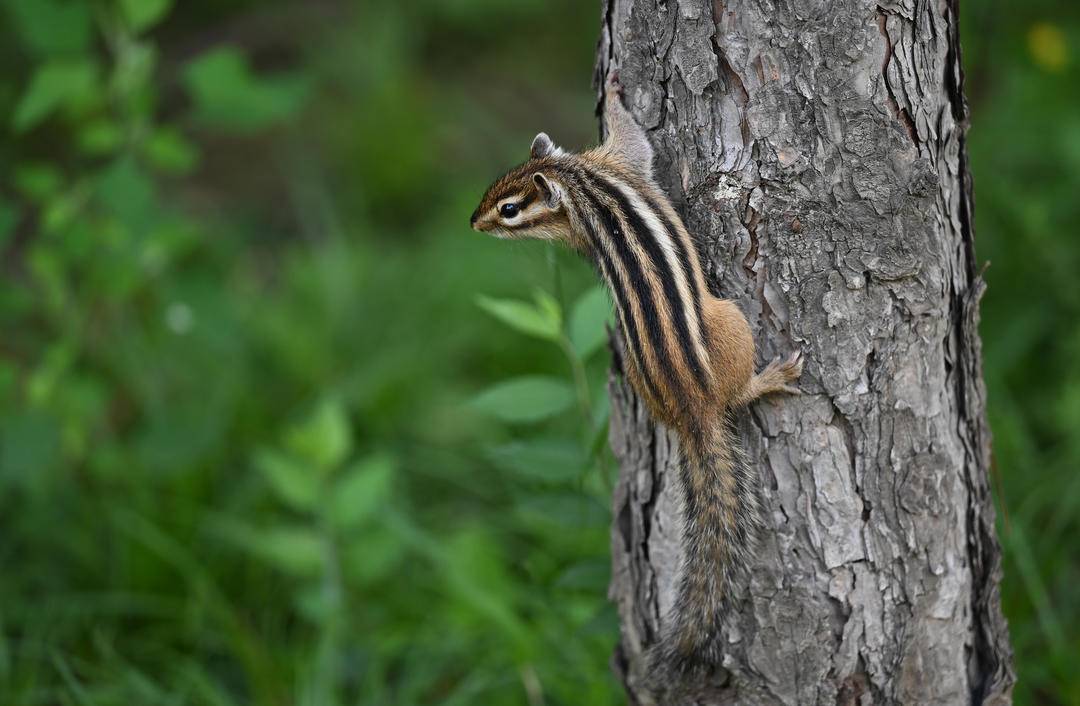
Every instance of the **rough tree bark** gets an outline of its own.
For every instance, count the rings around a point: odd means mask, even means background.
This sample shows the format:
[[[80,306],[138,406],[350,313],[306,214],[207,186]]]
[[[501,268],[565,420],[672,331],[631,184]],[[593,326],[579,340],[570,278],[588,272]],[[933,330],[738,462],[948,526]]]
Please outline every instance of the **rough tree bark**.
[[[981,283],[973,248],[972,199],[965,144],[966,121],[955,0],[607,0],[598,56],[598,74],[618,67],[630,107],[654,140],[659,174],[698,239],[713,293],[740,301],[759,343],[759,364],[797,347],[807,355],[802,397],[758,403],[740,421],[743,444],[760,469],[769,524],[743,601],[729,621],[725,670],[708,686],[707,704],[925,704],[1008,703],[1014,676],[998,591],[1000,566],[988,480],[989,442],[977,325]],[[651,703],[641,684],[642,655],[672,602],[680,549],[675,437],[654,426],[629,386],[613,375],[612,443],[622,469],[614,500],[612,595],[622,620],[621,640],[613,661],[633,703]]]

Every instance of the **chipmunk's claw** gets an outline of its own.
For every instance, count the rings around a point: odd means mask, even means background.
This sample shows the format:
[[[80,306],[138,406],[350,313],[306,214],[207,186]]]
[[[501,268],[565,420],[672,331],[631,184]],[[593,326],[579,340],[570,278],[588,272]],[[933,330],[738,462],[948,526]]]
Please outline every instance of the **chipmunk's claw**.
[[[798,379],[802,374],[804,366],[804,357],[801,350],[796,350],[783,362],[783,370],[789,375],[792,381]]]

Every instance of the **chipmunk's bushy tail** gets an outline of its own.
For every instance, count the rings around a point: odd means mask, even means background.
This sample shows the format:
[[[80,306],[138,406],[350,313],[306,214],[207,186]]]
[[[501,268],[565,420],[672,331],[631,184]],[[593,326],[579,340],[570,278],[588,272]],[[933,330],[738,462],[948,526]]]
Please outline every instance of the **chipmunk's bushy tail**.
[[[730,418],[725,418],[696,439],[683,441],[681,470],[684,498],[683,558],[676,602],[664,625],[660,640],[648,653],[649,682],[654,691],[665,692],[678,683],[692,681],[689,675],[714,671],[722,657],[721,628],[723,619],[732,606],[733,592],[744,580],[762,522],[757,475],[749,466],[736,443]]]

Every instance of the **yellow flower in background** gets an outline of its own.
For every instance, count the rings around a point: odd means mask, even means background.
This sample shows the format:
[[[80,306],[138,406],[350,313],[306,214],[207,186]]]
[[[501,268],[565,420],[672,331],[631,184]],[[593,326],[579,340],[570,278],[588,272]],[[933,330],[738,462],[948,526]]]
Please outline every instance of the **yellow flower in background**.
[[[1027,37],[1029,51],[1036,64],[1045,69],[1052,71],[1058,71],[1064,68],[1068,60],[1068,45],[1064,34],[1057,26],[1044,22],[1034,24],[1029,30]]]

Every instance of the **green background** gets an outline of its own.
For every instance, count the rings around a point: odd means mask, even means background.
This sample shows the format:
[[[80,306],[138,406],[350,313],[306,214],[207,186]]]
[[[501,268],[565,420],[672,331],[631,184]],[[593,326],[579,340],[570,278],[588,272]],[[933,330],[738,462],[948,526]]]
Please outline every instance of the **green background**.
[[[524,158],[531,136],[542,128],[570,147],[596,137],[590,79],[600,10],[578,0],[414,0],[410,2],[146,0],[0,0],[0,704],[619,704],[624,698],[607,665],[618,623],[605,597],[612,460],[605,448],[605,303],[581,262],[540,244],[503,244],[468,231],[468,216],[491,177]],[[973,123],[969,141],[976,186],[978,255],[991,261],[982,329],[995,442],[994,484],[1006,569],[1002,590],[1019,669],[1019,704],[1080,704],[1080,433],[1080,239],[1080,10],[1071,2],[964,0],[962,32]]]

